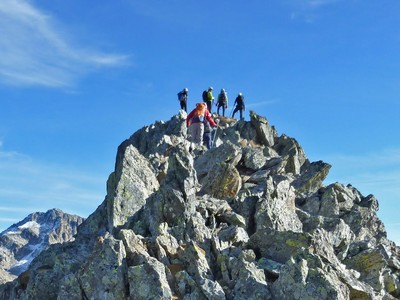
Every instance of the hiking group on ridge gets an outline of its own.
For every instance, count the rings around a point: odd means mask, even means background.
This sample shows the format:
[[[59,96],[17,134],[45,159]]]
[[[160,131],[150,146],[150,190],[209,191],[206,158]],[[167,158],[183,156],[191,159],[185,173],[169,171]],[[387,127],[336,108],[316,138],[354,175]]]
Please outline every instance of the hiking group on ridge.
[[[228,98],[226,90],[223,87],[218,95],[216,103],[217,109],[217,115],[221,117],[221,115],[225,117],[225,112],[228,107]],[[234,102],[235,107],[232,113],[232,119],[234,116],[239,110],[240,116],[240,120],[243,120],[243,111],[245,111],[244,96],[240,91]],[[208,111],[211,115],[212,111],[212,106],[214,99],[213,93],[213,88],[211,85],[208,89],[203,91],[202,95],[202,99],[204,103],[206,103]],[[186,112],[187,112],[188,92],[188,88],[184,88],[182,91],[178,92],[178,100],[180,103],[180,108]],[[220,114],[220,110],[222,107],[222,114]]]
[[[210,86],[207,90],[203,91],[202,96],[203,103],[197,103],[195,108],[187,115],[186,122],[191,139],[191,142],[201,147],[203,142],[207,149],[211,148],[213,144],[212,129],[218,126],[218,120],[215,122],[212,116],[212,105],[214,100],[213,91],[213,87]],[[225,116],[225,111],[228,107],[228,97],[225,89],[221,89],[220,93],[218,94],[216,106],[217,106],[217,115],[221,117],[220,110],[222,107],[222,116]],[[243,120],[243,112],[245,109],[244,98],[242,93],[238,93],[234,103],[235,107],[232,114],[232,119],[238,110],[240,114],[240,120]],[[187,112],[188,92],[188,88],[185,88],[177,94],[181,109]]]

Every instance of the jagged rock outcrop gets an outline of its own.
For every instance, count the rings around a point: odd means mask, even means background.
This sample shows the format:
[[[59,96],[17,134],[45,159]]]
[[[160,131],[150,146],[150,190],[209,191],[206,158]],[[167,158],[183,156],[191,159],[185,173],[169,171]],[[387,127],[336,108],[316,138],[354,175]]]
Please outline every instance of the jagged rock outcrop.
[[[40,212],[32,213],[24,219],[8,228],[0,234],[0,283],[11,281],[27,269],[32,260],[44,250],[48,248],[50,244],[63,243],[69,241],[73,241],[78,227],[84,219],[78,216],[65,213],[58,209],[52,209],[44,213]]]
[[[75,241],[52,246],[33,261],[29,269],[12,282],[0,287],[0,298],[5,299],[264,299],[398,299],[400,295],[400,250],[394,243],[386,239],[386,233],[382,222],[377,218],[378,202],[372,195],[364,196],[353,187],[335,183],[324,187],[323,182],[331,166],[321,161],[311,163],[297,141],[285,135],[279,135],[266,119],[251,111],[249,123],[221,117],[214,148],[204,152],[197,149],[190,151],[186,134],[185,115],[182,111],[167,122],[159,122],[141,129],[120,145],[117,155],[115,171],[109,176],[105,200],[92,215],[79,226]]]

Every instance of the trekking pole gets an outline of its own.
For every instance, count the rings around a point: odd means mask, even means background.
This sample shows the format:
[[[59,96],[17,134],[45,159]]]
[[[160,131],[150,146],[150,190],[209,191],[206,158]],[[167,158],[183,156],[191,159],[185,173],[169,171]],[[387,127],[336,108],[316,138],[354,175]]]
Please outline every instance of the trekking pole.
[[[233,112],[234,106],[232,106],[231,112],[229,116],[231,118],[233,118],[232,114]]]

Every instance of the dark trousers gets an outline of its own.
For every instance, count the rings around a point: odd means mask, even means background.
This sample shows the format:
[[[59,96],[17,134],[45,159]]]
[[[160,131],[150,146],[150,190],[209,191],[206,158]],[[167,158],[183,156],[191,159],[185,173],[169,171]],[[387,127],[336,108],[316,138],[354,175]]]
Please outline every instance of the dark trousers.
[[[217,114],[220,115],[219,112],[219,111],[222,106],[222,116],[225,116],[225,105],[223,104],[218,104],[217,109]]]
[[[212,105],[212,101],[206,101],[208,111],[211,113]]]
[[[183,109],[186,113],[187,111],[187,103],[185,99],[184,101],[180,101],[180,103],[181,109]]]
[[[233,119],[235,114],[238,110],[240,113],[240,120],[244,119],[243,118],[242,113],[243,113],[243,109],[238,107],[236,107],[233,112],[232,117]]]
[[[203,141],[207,148],[208,149],[210,149],[212,144],[212,136],[211,132],[205,132],[203,136]]]

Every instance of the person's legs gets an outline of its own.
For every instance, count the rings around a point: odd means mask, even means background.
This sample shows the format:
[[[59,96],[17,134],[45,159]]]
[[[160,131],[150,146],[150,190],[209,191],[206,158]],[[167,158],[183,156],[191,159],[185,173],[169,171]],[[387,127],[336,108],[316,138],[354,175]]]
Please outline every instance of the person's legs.
[[[197,132],[198,130],[198,124],[196,123],[192,123],[194,124],[191,124],[189,128],[190,130],[191,141],[192,143],[196,143]]]
[[[232,117],[233,119],[235,114],[239,109],[240,108],[236,107],[233,112],[232,115]]]
[[[208,150],[209,149],[211,148],[211,132],[206,132],[208,133],[204,133],[203,143],[204,141],[204,143]]]
[[[186,113],[187,111],[186,101],[180,101],[180,103],[181,109],[183,109]]]
[[[199,128],[198,143],[200,145],[202,145],[203,141],[204,129],[204,123],[197,123],[199,124]]]
[[[190,126],[191,130],[192,142],[200,145],[202,144],[204,129],[204,124],[202,123],[194,123]]]
[[[211,113],[212,105],[212,101],[208,101],[206,102],[208,111]]]

